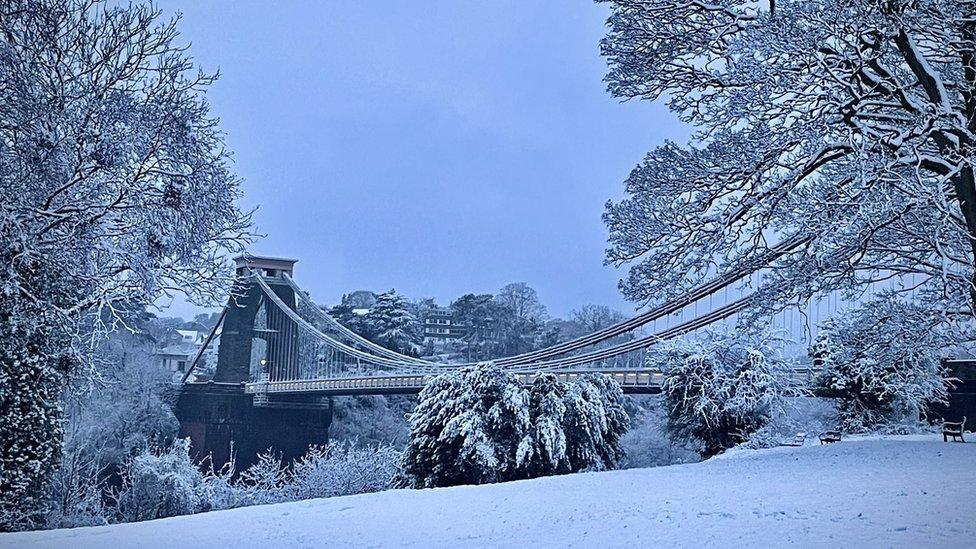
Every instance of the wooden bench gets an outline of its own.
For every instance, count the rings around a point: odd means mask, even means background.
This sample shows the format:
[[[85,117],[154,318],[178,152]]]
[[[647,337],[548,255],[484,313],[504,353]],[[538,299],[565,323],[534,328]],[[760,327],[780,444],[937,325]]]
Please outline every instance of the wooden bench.
[[[963,435],[966,418],[965,415],[960,422],[943,422],[942,431],[945,443],[948,441],[951,436],[954,442],[957,438],[964,443],[966,442]]]
[[[827,444],[838,442],[841,440],[841,431],[825,431],[819,435],[819,439],[822,445]]]

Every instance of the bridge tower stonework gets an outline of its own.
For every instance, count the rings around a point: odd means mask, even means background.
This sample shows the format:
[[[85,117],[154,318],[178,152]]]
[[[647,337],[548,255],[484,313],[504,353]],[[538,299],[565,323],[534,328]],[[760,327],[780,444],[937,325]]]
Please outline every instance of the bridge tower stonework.
[[[287,460],[302,456],[311,444],[327,443],[332,416],[332,400],[327,398],[255,404],[253,395],[245,393],[244,386],[251,378],[266,372],[274,380],[280,369],[290,365],[277,363],[268,358],[298,356],[287,351],[297,348],[296,330],[283,329],[282,323],[292,323],[288,318],[272,317],[273,306],[261,307],[266,298],[254,277],[261,277],[278,298],[294,310],[297,303],[293,288],[283,276],[293,276],[295,260],[247,255],[235,258],[237,281],[223,313],[215,374],[208,382],[183,383],[175,409],[180,424],[180,437],[190,437],[192,453],[198,460],[210,455],[215,465],[220,466],[234,457],[238,471],[253,463],[257,455],[270,449]]]

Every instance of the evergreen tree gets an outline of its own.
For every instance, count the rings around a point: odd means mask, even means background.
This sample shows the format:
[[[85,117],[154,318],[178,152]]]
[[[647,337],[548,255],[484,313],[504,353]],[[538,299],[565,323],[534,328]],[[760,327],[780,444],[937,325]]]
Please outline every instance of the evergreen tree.
[[[499,342],[499,332],[502,319],[505,315],[503,308],[494,298],[491,294],[465,294],[452,302],[450,306],[452,313],[453,321],[465,328],[465,334],[460,341],[460,351],[466,361],[486,360],[502,357],[502,349]]]
[[[557,380],[554,374],[538,374],[529,390],[529,402],[531,422],[531,452],[521,466],[526,476],[530,478],[571,472],[572,468],[567,453],[567,439],[565,426],[567,419],[566,386]]]
[[[629,418],[623,406],[623,393],[616,381],[604,374],[586,374],[569,383],[559,382],[553,374],[539,374],[529,389],[529,411],[532,424],[529,451],[526,458],[520,463],[524,476],[531,478],[541,476],[592,470],[615,469],[624,455],[619,441],[629,427]]]
[[[601,374],[587,374],[580,377],[569,385],[565,395],[566,417],[564,422],[567,444],[567,454],[571,471],[614,469],[624,456],[620,440],[629,427],[629,418],[623,406],[624,395],[617,382],[608,376]]]
[[[355,308],[344,302],[331,308],[326,312],[345,327],[362,337],[375,342],[375,337],[371,330],[371,326],[367,321],[366,316],[355,312]]]
[[[411,429],[409,442],[405,453],[403,473],[408,484],[417,488],[489,483],[517,479],[520,473],[518,466],[528,451],[530,422],[527,397],[514,376],[488,363],[437,376],[420,393],[417,407],[409,418]]]
[[[391,350],[404,354],[416,354],[420,346],[422,339],[419,322],[411,312],[408,301],[394,290],[377,295],[376,301],[364,318],[374,342]]]
[[[559,382],[553,374],[539,374],[527,391],[513,375],[487,363],[436,377],[421,392],[417,408],[410,417],[411,431],[403,469],[406,482],[415,488],[496,482],[589,470],[603,470],[615,468],[623,456],[620,440],[630,424],[623,406],[623,395],[618,383],[603,374],[585,375],[570,383]]]

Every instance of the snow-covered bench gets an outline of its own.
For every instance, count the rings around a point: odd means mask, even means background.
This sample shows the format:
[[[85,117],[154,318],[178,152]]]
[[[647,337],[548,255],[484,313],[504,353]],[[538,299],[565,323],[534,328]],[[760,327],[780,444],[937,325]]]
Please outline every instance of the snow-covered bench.
[[[827,444],[838,442],[841,440],[841,431],[825,431],[819,435],[819,439],[822,445]]]
[[[966,418],[964,415],[961,422],[943,422],[942,430],[944,441],[948,442],[949,437],[952,437],[954,441],[958,438],[962,442],[966,442],[963,435]]]
[[[806,437],[806,433],[801,432],[796,434],[792,440],[787,442],[784,442],[780,445],[787,446],[803,446]]]

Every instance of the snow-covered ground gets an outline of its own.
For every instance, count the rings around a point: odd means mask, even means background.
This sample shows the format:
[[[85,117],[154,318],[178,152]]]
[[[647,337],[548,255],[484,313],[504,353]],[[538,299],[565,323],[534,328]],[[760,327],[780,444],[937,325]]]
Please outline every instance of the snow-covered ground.
[[[494,485],[411,491],[406,490],[247,508],[146,522],[102,527],[1,535],[0,548],[178,548],[218,547],[255,548],[358,547],[589,547],[708,546],[731,547],[796,545],[822,547],[976,547],[976,444],[944,443],[933,435],[845,441],[834,445],[735,452],[698,464],[564,476]]]

